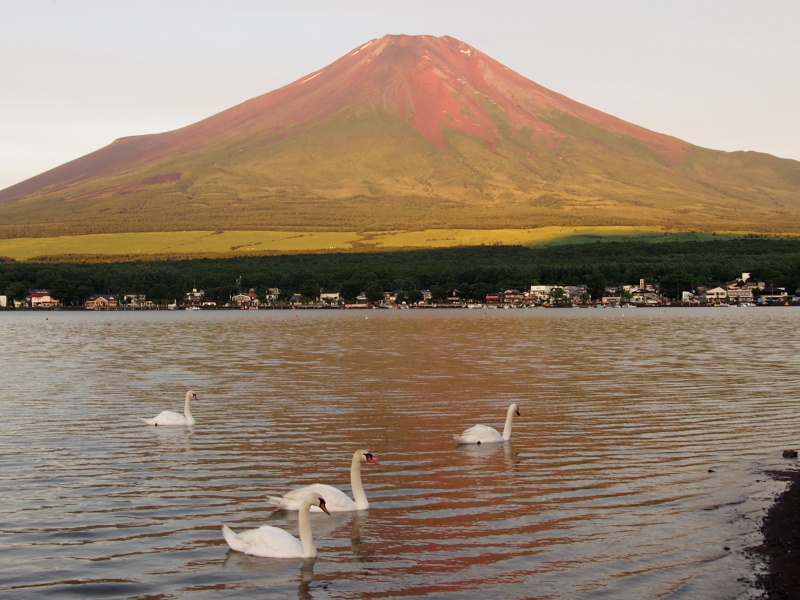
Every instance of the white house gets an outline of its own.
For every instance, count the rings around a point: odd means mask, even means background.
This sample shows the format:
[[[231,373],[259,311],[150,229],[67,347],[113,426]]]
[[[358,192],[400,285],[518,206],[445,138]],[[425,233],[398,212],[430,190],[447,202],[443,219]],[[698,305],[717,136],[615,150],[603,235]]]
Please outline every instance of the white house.
[[[543,285],[530,285],[530,294],[533,299],[539,301],[544,301],[548,299],[553,286]]]
[[[753,299],[752,288],[746,286],[734,285],[732,286],[726,286],[728,298],[732,301],[739,302],[751,302]]]
[[[339,304],[341,300],[340,292],[322,292],[321,290],[319,298],[320,302],[327,304]]]
[[[148,304],[146,298],[145,294],[132,292],[124,294],[123,299],[123,304],[127,305],[134,308],[139,308],[153,304],[151,303]]]
[[[112,294],[94,294],[85,300],[84,305],[85,308],[91,310],[103,310],[116,309],[119,304],[117,295]]]
[[[255,292],[251,291],[246,293],[237,294],[231,297],[231,305],[238,307],[258,307],[260,303]]]
[[[725,301],[728,297],[728,290],[724,287],[719,286],[714,288],[708,289],[705,292],[705,298],[707,302],[716,303]]]
[[[49,291],[45,290],[37,290],[32,292],[29,297],[30,301],[30,306],[36,308],[49,308],[60,305],[60,302],[52,297]]]

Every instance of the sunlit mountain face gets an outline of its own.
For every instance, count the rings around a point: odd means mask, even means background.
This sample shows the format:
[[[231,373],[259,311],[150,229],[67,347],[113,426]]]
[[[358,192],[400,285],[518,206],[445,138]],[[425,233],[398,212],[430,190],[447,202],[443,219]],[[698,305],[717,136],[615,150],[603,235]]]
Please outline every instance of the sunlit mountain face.
[[[800,232],[800,166],[798,162],[750,152],[727,153],[701,148],[598,111],[539,85],[465,43],[450,37],[391,35],[364,43],[333,63],[288,85],[171,132],[126,138],[0,192],[0,237],[30,237],[103,232],[242,229],[359,230],[530,228],[552,225],[652,225],[679,230],[776,232]]]

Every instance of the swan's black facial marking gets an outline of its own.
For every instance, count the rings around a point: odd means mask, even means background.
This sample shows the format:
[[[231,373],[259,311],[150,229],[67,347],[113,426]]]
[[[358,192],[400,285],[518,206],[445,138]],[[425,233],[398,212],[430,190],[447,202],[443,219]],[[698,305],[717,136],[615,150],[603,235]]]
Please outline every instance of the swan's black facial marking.
[[[328,514],[330,514],[329,510],[326,507],[326,503],[324,499],[320,497],[318,498],[319,502],[319,506],[322,511]]]

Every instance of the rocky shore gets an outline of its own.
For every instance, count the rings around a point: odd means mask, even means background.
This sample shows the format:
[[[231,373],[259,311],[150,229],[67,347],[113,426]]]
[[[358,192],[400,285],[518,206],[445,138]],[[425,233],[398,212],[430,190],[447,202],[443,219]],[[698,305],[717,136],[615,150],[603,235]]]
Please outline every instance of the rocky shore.
[[[762,557],[766,567],[766,571],[756,577],[756,587],[763,591],[763,600],[779,600],[800,599],[800,469],[788,469],[769,473],[773,478],[789,482],[787,489],[779,495],[765,517],[761,529],[763,536],[763,544],[752,549],[754,555]]]

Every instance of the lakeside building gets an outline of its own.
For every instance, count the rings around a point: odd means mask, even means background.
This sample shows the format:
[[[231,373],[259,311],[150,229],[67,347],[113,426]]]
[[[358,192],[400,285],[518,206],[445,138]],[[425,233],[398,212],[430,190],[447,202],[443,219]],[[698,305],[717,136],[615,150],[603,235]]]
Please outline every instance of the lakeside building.
[[[326,305],[338,305],[342,303],[341,295],[340,292],[326,292],[320,291],[319,301]],[[395,299],[397,293],[395,291]],[[394,298],[392,298],[392,302],[394,302]]]
[[[130,292],[123,295],[122,304],[125,306],[133,308],[143,308],[148,307],[148,302],[145,294],[140,293],[136,292]]]
[[[60,301],[52,297],[49,290],[35,290],[30,293],[26,300],[29,306],[33,308],[53,308],[61,305]]]
[[[740,277],[722,285],[682,292],[676,300],[662,295],[657,285],[640,279],[637,285],[607,286],[600,300],[591,301],[587,285],[532,285],[527,289],[507,288],[501,291],[487,293],[482,301],[488,306],[513,307],[556,306],[635,306],[744,304],[786,304],[800,300],[788,294],[787,289],[769,287],[762,281],[753,280],[747,272]],[[335,307],[345,305],[340,292],[321,290],[318,296],[310,301],[297,292],[283,303],[280,288],[268,288],[262,299],[252,287],[248,292],[232,296],[226,306],[234,308],[249,308],[291,306]],[[142,308],[155,305],[146,301],[144,294],[127,293],[123,302],[115,304],[113,294],[96,294],[87,300],[86,307],[97,310],[118,308]],[[194,289],[184,294],[183,302],[170,304],[167,308],[214,308],[216,303],[205,300],[205,291]],[[458,289],[450,289],[436,305],[476,307],[475,300],[462,295]],[[46,290],[37,290],[23,306],[51,307],[58,304]],[[405,301],[407,291],[384,292],[379,305],[384,307],[396,305],[401,293]],[[433,304],[430,290],[418,290],[422,297],[419,305]],[[366,294],[362,293],[355,301],[354,306],[367,304]]]
[[[184,308],[200,308],[202,305],[204,300],[205,294],[204,290],[198,290],[194,287],[191,292],[185,292],[183,300],[180,305]]]
[[[700,301],[707,304],[750,304],[758,300],[763,303],[784,303],[789,301],[790,297],[786,289],[769,286],[763,281],[751,279],[750,273],[742,273],[741,277],[722,285],[709,288],[699,288]]]
[[[236,308],[257,308],[260,306],[260,302],[254,290],[251,290],[245,293],[237,294],[231,297],[231,305]]]
[[[544,302],[550,297],[552,290],[555,286],[545,285],[531,285],[529,291],[531,299],[538,302]]]
[[[113,310],[118,308],[119,304],[118,297],[113,294],[92,294],[84,303],[84,307],[88,310]]]
[[[529,297],[524,294],[520,290],[514,289],[510,289],[504,291],[501,295],[501,299],[502,303],[507,304],[521,304],[526,303]]]

